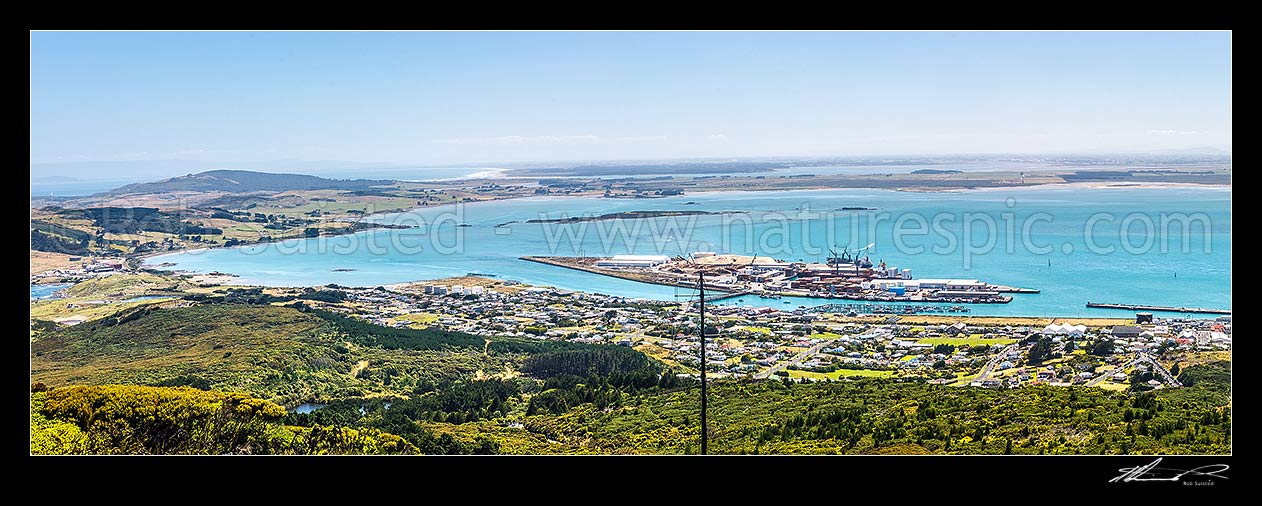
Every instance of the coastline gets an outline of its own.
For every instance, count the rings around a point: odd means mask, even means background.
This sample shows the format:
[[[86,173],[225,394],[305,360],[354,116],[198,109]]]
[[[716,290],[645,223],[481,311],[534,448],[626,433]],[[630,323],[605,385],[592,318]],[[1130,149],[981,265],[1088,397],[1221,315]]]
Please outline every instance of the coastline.
[[[992,191],[1017,188],[1030,189],[1056,189],[1060,188],[1069,189],[1176,189],[1180,188],[1191,189],[1231,190],[1232,184],[1208,183],[1161,182],[1140,182],[1136,183],[1116,182],[1063,182],[1061,183],[1043,183],[1031,185],[995,187],[982,187],[965,189],[961,191]]]
[[[681,197],[687,199],[689,195],[696,197],[714,197],[747,195],[754,196],[768,192],[801,192],[805,195],[842,191],[917,192],[947,192],[951,193],[1035,190],[1173,190],[1180,189],[1230,192],[1232,184],[1169,182],[1050,182],[1046,183],[987,187],[930,189],[848,186],[825,186],[810,188],[767,188],[763,187],[743,189],[713,188],[688,189]],[[203,275],[210,271],[185,271],[169,267],[156,267],[162,260],[153,261],[164,257],[223,248],[257,247],[294,240],[307,240],[303,237],[291,237],[231,246],[217,245],[167,251],[152,251],[123,257],[129,265],[140,271],[157,271],[189,276]],[[504,200],[519,200],[563,203],[575,198],[597,199],[602,198],[599,194],[553,195],[520,194],[516,195],[486,195],[475,201],[424,206],[415,206],[403,211],[376,212],[362,216],[360,220],[368,219],[379,220],[393,216],[431,209],[443,209],[458,205],[467,205]],[[350,236],[375,230],[369,229],[321,237],[327,239]],[[429,281],[440,278],[420,277],[400,282],[409,283]],[[53,278],[44,278],[38,285],[62,281]],[[493,169],[484,173],[502,173],[503,169]],[[640,200],[656,201],[664,197],[653,197]],[[238,286],[270,286],[243,283]]]
[[[685,193],[682,197],[692,194],[702,194],[723,196],[771,192],[820,192],[840,190],[858,190],[925,193],[945,193],[990,192],[1006,190],[1075,189],[1200,189],[1230,191],[1233,185],[1210,183],[1177,183],[1155,182],[1133,183],[1085,182],[1062,182],[1007,186],[921,190],[903,187],[897,188],[862,187],[775,188],[760,188],[736,190],[722,189],[700,189]],[[361,219],[390,217],[411,213],[419,210],[441,208],[458,205],[472,205],[489,202],[512,200],[539,201],[561,201],[583,198],[603,198],[597,195],[522,195],[518,196],[494,196],[476,201],[414,207],[405,211],[383,211],[364,215]],[[228,246],[218,246],[145,253],[124,258],[139,260],[143,269],[145,261],[155,257],[213,249],[236,248],[308,238],[290,237],[261,242]],[[320,237],[333,238],[370,232],[377,229],[370,229]],[[501,172],[507,169],[495,169],[487,172]]]

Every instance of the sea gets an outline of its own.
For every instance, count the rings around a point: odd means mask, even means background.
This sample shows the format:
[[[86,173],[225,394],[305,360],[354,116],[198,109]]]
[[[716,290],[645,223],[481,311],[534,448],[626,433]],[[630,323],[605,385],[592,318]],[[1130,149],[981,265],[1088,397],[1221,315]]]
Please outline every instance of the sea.
[[[634,298],[685,300],[696,295],[694,290],[642,283],[521,260],[522,256],[690,255],[699,252],[730,253],[791,261],[823,262],[834,251],[859,252],[874,261],[909,270],[913,278],[975,279],[1001,285],[1038,289],[1038,294],[1014,294],[1011,304],[966,304],[972,315],[1087,317],[1128,317],[1133,311],[1087,308],[1087,302],[1231,309],[1231,188],[1190,186],[1096,187],[1076,184],[1014,188],[927,192],[861,189],[707,192],[664,198],[536,197],[420,208],[406,213],[373,216],[370,220],[412,228],[371,230],[351,235],[176,253],[148,258],[147,265],[188,272],[220,271],[237,275],[239,283],[272,286],[374,286],[479,273],[530,284]],[[531,223],[527,221],[653,210],[706,212],[715,214],[566,223]],[[746,295],[716,304],[792,308],[850,301],[803,298],[765,299]]]
[[[33,284],[30,285],[30,296],[32,301],[53,298],[55,297],[57,291],[74,285],[65,283],[58,283],[56,284],[43,284],[39,285]]]

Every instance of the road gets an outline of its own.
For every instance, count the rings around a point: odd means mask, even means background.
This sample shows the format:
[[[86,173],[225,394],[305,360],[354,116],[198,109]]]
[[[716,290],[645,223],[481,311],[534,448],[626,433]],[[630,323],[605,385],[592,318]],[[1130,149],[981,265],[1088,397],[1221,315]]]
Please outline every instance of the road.
[[[1155,359],[1146,353],[1140,352],[1135,358],[1121,366],[1097,377],[1088,382],[1085,386],[1095,386],[1117,372],[1123,372],[1127,369],[1138,365],[1143,362],[1147,362],[1156,373],[1168,384],[1177,387],[1183,386],[1178,380]]]
[[[990,359],[979,375],[969,382],[976,381],[984,381],[992,373],[994,368],[1002,361],[1004,360],[1004,356],[1015,347],[1019,345],[1016,343],[1008,345]]]
[[[1138,363],[1140,359],[1136,358],[1112,370],[1110,370],[1091,380],[1084,385],[1090,387],[1097,385],[1118,372],[1123,372],[1128,368],[1132,367]]]
[[[834,342],[830,340],[819,343],[801,352],[789,359],[778,363],[772,366],[765,371],[753,375],[757,379],[765,379],[777,372],[784,369],[790,365],[799,363],[806,358],[817,353],[828,345]]]
[[[1177,387],[1181,387],[1182,385],[1171,373],[1154,358],[1146,352],[1140,352],[1138,355],[1138,360],[1145,361],[1149,363],[1154,371],[1158,373],[1167,384]]]

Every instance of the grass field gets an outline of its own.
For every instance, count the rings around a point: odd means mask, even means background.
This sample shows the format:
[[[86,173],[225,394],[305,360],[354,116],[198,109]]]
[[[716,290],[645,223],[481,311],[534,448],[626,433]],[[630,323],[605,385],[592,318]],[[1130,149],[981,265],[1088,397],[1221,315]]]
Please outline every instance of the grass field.
[[[88,304],[89,299],[83,298],[62,299],[42,301],[31,305],[30,318],[35,319],[53,321],[75,317],[81,317],[88,321],[108,316],[119,311],[153,303],[160,302],[160,300],[146,300],[126,303],[118,302],[109,302],[101,304]]]
[[[632,347],[636,350],[641,352],[662,362],[668,366],[687,373],[696,372],[694,368],[681,364],[674,360],[676,352],[662,347],[650,342],[643,341]]]
[[[1017,341],[1016,339],[1004,338],[993,338],[973,337],[950,337],[922,338],[915,340],[919,343],[934,345],[944,344],[956,346],[967,345],[971,346],[984,345],[1006,345]]]
[[[165,288],[186,288],[185,284],[177,279],[146,273],[136,274],[115,274],[107,276],[96,277],[85,280],[68,289],[66,294],[70,297],[85,298],[127,298],[144,295],[148,295]]]
[[[67,298],[37,301],[30,305],[30,317],[43,320],[54,320],[72,317],[81,317],[90,320],[110,315],[118,311],[146,304],[158,302],[158,300],[148,300],[123,303],[119,301],[147,295],[177,295],[165,289],[175,288],[180,290],[190,287],[187,283],[179,279],[144,273],[137,274],[116,274],[108,276],[90,278],[75,285],[66,290]]]
[[[433,323],[439,319],[439,315],[431,313],[417,313],[413,314],[404,315],[393,318],[397,321],[405,321],[410,323],[417,327],[423,327]]]
[[[282,214],[291,217],[308,217],[304,214],[319,210],[322,214],[339,215],[346,215],[350,210],[359,211],[368,214],[398,210],[406,210],[417,207],[418,199],[401,197],[362,196],[342,195],[340,191],[326,190],[317,191],[298,191],[281,194],[277,197],[294,196],[303,198],[306,202],[296,206],[259,206],[249,209],[248,212],[270,214]],[[334,202],[310,200],[312,198],[332,198]]]
[[[69,260],[72,256],[64,254],[30,250],[30,270],[31,274],[36,274],[55,269],[64,269],[82,266],[82,260],[73,262]]]

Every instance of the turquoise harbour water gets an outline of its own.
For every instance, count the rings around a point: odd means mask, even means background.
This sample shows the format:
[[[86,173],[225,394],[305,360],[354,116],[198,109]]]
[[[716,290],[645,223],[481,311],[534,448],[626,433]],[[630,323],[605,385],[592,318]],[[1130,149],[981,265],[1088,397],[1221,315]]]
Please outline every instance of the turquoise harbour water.
[[[51,298],[55,293],[58,290],[72,286],[72,284],[61,283],[57,284],[46,284],[42,285],[30,284],[30,296],[32,300],[39,299]]]
[[[333,283],[351,286],[369,286],[463,275],[472,272],[565,289],[666,300],[694,294],[691,290],[640,283],[520,260],[525,255],[602,256],[627,253],[676,255],[699,251],[757,254],[787,260],[823,261],[830,245],[848,246],[852,251],[873,242],[870,258],[911,270],[915,278],[978,279],[996,284],[1041,289],[1040,294],[1015,294],[1011,304],[969,304],[973,315],[1130,316],[1130,311],[1085,308],[1087,301],[1184,307],[1231,308],[1231,194],[1228,188],[1176,187],[1144,188],[1091,188],[1063,185],[1014,189],[927,193],[858,189],[767,192],[715,192],[656,199],[538,197],[419,209],[405,214],[372,216],[373,221],[422,226],[411,229],[372,230],[352,235],[172,254],[150,258],[146,264],[174,263],[169,269],[199,272],[219,271],[240,275],[238,282],[272,286],[312,286]],[[749,213],[564,224],[530,224],[525,220],[645,210],[745,211]],[[789,308],[848,301],[822,299],[741,297],[720,303]],[[1172,234],[1147,233],[1148,227],[1159,232],[1163,214],[1175,218],[1165,226]],[[924,218],[925,232],[916,236],[917,216]],[[877,210],[839,211],[841,207],[863,207]],[[1112,248],[1111,252],[1092,250],[1089,245]],[[1181,223],[1178,213],[1194,218]],[[676,233],[662,232],[673,223]],[[568,230],[575,239],[562,241]],[[1083,231],[1092,222],[1092,234]]]

